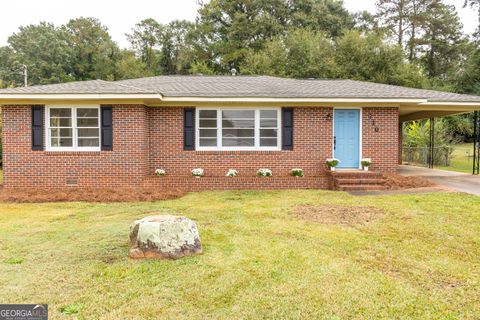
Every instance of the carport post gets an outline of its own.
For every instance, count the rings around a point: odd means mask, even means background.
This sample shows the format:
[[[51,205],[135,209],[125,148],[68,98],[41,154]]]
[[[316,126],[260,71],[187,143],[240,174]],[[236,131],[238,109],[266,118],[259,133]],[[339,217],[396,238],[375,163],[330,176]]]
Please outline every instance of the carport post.
[[[478,175],[480,172],[480,111],[475,111],[474,114],[474,143],[473,164],[473,175]]]
[[[435,118],[430,118],[429,125],[430,123],[430,136],[429,149],[428,162],[429,168],[433,168],[434,166],[434,151],[435,127]]]

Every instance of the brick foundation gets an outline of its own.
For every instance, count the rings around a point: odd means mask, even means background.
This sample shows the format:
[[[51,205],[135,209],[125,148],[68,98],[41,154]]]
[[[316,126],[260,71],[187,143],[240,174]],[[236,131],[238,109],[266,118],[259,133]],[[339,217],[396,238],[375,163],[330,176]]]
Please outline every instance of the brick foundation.
[[[113,109],[113,151],[91,152],[52,152],[31,150],[31,110],[29,106],[3,106],[4,187],[39,187],[43,188],[58,187],[132,187],[145,186],[161,188],[177,188],[192,191],[211,189],[277,189],[300,188],[329,188],[329,176],[324,165],[325,159],[332,156],[333,128],[332,108],[320,107],[294,107],[294,150],[287,151],[183,151],[183,110],[177,107],[146,107],[142,105],[115,105]],[[384,172],[395,172],[398,160],[398,108],[364,108],[362,124],[363,156],[373,158],[372,170]],[[271,178],[253,177],[259,168],[270,168],[275,176]],[[204,167],[206,176],[198,180],[190,176],[191,168]],[[303,168],[306,178],[293,178],[288,175],[293,167]],[[168,175],[164,177],[153,177],[154,170],[161,167],[167,170]],[[224,176],[229,168],[237,169],[240,177],[230,178]]]

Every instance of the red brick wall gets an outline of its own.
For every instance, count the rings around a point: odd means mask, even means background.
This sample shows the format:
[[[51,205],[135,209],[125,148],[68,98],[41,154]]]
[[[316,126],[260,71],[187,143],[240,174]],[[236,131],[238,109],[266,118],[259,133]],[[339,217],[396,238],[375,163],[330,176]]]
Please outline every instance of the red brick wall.
[[[113,108],[114,136],[114,151],[98,152],[59,152],[31,151],[31,106],[11,106],[3,107],[3,132],[4,186],[9,187],[63,187],[67,185],[72,185],[82,187],[95,187],[136,186],[141,185],[144,177],[148,171],[147,114],[145,106],[121,106]]]
[[[150,144],[150,171],[153,172],[157,168],[165,168],[170,175],[179,176],[190,176],[193,168],[204,168],[206,176],[224,176],[230,167],[239,171],[239,176],[254,176],[259,168],[268,168],[272,170],[274,176],[289,176],[291,168],[302,167],[306,176],[324,176],[325,167],[323,164],[326,158],[331,157],[332,139],[332,121],[326,119],[329,108],[294,108],[294,150],[288,151],[183,151],[183,113],[182,108],[164,107],[149,108],[150,134],[149,138]]]
[[[364,158],[372,158],[371,170],[375,171],[379,171],[387,173],[395,173],[398,166],[398,133],[399,113],[398,108],[383,108],[363,108],[362,117],[362,153]]]
[[[80,187],[120,187],[153,186],[161,188],[181,188],[190,190],[215,189],[247,189],[328,188],[328,178],[324,164],[325,159],[332,156],[333,122],[331,108],[299,107],[294,109],[294,150],[269,152],[207,151],[183,151],[183,109],[175,107],[146,107],[139,105],[117,105],[113,107],[114,150],[109,152],[61,152],[31,151],[31,109],[27,106],[8,106],[3,108],[4,167],[5,187],[63,187],[70,184]],[[363,156],[373,158],[372,169],[390,172],[395,170],[398,159],[398,108],[365,108],[363,114]],[[257,170],[264,167],[272,169],[275,177],[263,179],[254,177]],[[289,177],[290,170],[295,167],[303,168],[307,179],[297,179]],[[204,167],[206,178],[196,179],[191,177],[191,168]],[[229,168],[238,169],[240,177],[234,179],[223,177]],[[167,170],[168,177],[153,177],[153,171],[160,167]]]

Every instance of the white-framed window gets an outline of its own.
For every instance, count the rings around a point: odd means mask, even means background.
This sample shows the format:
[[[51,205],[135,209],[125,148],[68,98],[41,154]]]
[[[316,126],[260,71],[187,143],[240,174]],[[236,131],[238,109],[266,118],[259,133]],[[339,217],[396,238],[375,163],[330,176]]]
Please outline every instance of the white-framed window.
[[[280,108],[196,108],[196,150],[280,150],[281,142],[280,128],[281,122],[281,117]]]
[[[46,129],[47,151],[100,151],[100,108],[97,104],[96,106],[47,106],[46,111]]]

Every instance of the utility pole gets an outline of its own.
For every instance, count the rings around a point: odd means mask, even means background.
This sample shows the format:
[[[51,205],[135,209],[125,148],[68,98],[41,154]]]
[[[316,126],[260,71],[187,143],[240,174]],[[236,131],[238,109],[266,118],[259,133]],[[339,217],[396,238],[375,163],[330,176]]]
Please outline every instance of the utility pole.
[[[27,87],[28,85],[28,69],[26,65],[22,65],[23,69],[24,81],[24,86]]]

